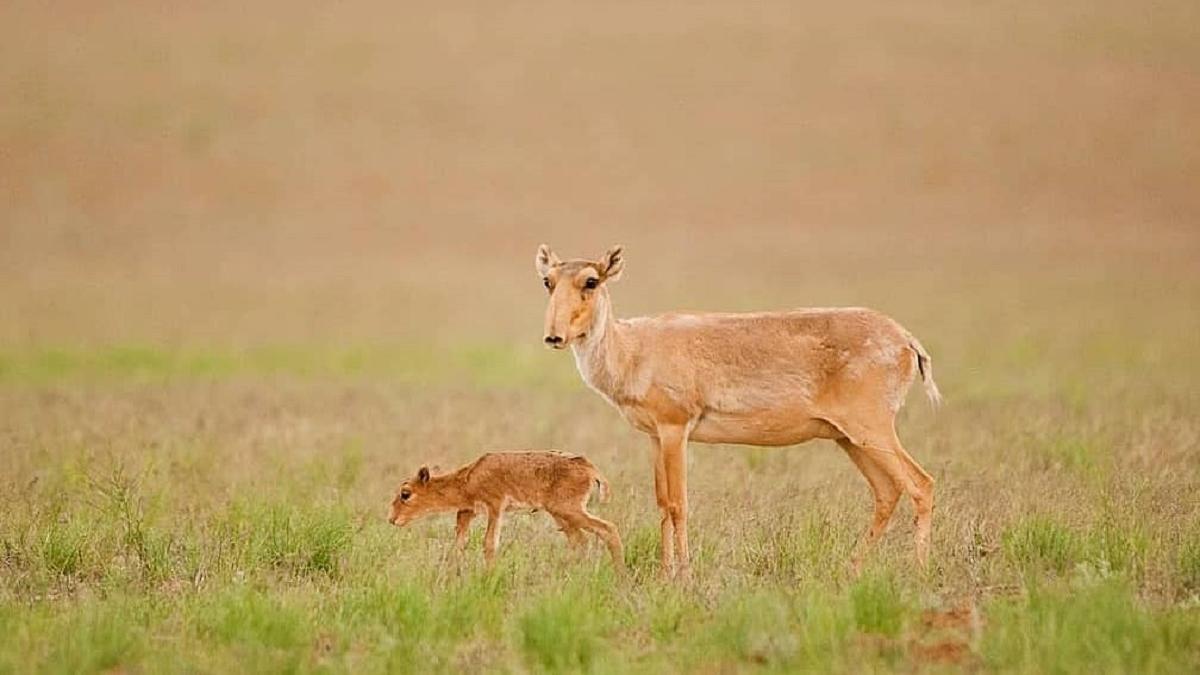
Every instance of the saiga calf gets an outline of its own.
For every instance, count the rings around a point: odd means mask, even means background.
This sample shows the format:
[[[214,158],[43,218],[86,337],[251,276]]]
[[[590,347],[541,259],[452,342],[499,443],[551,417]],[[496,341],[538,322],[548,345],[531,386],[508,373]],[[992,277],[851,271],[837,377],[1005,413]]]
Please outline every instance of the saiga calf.
[[[457,516],[456,533],[456,552],[465,548],[469,526],[478,513],[486,514],[487,526],[484,541],[484,557],[489,564],[494,560],[504,513],[516,510],[543,510],[553,518],[572,545],[580,546],[586,542],[583,532],[591,532],[606,544],[616,567],[621,570],[624,564],[622,543],[617,529],[613,524],[589,513],[586,508],[592,489],[597,487],[601,502],[609,497],[609,484],[592,463],[584,457],[551,451],[489,453],[452,472],[434,476],[425,465],[415,475],[400,486],[392,502],[389,522],[402,527],[415,519],[438,513],[455,512]]]

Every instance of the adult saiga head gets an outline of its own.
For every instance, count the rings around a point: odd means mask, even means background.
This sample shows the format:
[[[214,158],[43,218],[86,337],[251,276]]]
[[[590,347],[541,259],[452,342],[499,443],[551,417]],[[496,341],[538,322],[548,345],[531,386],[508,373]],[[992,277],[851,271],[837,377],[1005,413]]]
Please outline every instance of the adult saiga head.
[[[619,279],[623,266],[622,246],[613,246],[597,260],[572,260],[564,262],[545,244],[539,247],[535,260],[536,270],[549,294],[544,326],[544,343],[550,348],[563,349],[576,342],[585,339],[595,326],[607,319],[611,308],[606,284]]]

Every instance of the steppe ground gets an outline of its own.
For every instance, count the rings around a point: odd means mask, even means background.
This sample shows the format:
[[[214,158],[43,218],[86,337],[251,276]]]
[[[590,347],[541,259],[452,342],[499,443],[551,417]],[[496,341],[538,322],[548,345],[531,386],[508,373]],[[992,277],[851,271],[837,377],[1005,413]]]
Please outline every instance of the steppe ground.
[[[324,3],[3,3],[0,21],[0,672],[836,671],[1195,672],[1200,669],[1200,8],[1193,0],[971,3],[918,0],[900,3],[522,3],[328,5]],[[859,579],[844,564],[872,509],[866,484],[833,443],[781,449],[693,445],[690,461],[694,581],[667,585],[657,578],[657,528],[647,442],[579,381],[569,356],[540,349],[543,295],[531,261],[542,240],[573,257],[624,243],[628,270],[612,293],[622,316],[685,308],[733,310],[867,304],[895,316],[929,347],[947,404],[936,416],[915,391],[900,418],[901,438],[938,481],[932,566],[913,568],[908,504]],[[392,488],[424,460],[451,467],[486,450],[552,446],[588,455],[611,479],[615,497],[596,511],[622,528],[631,576],[616,580],[599,549],[577,560],[542,516],[511,519],[495,570],[481,568],[478,531],[460,569],[445,564],[453,527],[445,518],[396,531],[383,521]]]

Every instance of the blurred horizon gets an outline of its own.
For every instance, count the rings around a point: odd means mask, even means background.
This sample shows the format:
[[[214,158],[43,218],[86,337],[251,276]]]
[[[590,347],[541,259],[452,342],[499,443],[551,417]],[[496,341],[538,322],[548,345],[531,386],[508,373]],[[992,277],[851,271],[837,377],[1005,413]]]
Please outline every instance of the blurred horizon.
[[[1106,322],[1148,322],[1146,331],[1193,327],[1195,315],[1179,317],[1179,297],[1162,297],[1163,286],[1196,298],[1200,241],[1200,6],[1186,2],[1015,3],[985,7],[924,0],[905,4],[716,3],[442,4],[123,4],[117,7],[7,3],[0,11],[0,187],[1,345],[8,347],[137,345],[237,348],[279,344],[537,344],[544,299],[532,270],[533,250],[544,241],[565,257],[595,256],[613,243],[624,243],[630,263],[614,297],[620,316],[684,309],[730,310],[846,304],[876,306],[925,337],[941,328],[1054,311],[1056,298]]]

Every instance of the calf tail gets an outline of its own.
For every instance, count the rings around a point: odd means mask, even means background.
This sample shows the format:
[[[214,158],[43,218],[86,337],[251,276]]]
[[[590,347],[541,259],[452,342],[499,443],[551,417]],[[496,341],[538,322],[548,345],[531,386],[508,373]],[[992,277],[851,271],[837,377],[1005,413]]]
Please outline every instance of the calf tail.
[[[927,397],[935,410],[942,404],[943,399],[934,379],[932,369],[932,360],[927,351],[915,337],[911,337],[910,346],[917,355],[917,365]]]
[[[598,501],[601,503],[606,503],[609,499],[611,495],[609,483],[597,470],[592,476],[597,488]]]

